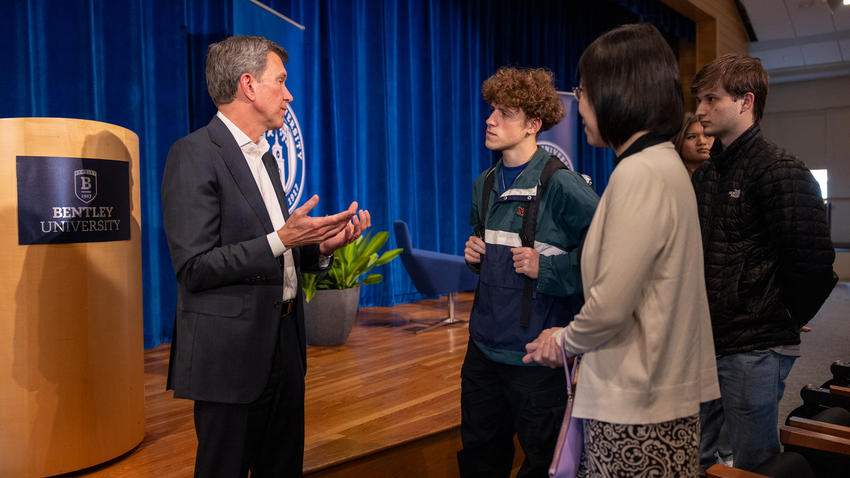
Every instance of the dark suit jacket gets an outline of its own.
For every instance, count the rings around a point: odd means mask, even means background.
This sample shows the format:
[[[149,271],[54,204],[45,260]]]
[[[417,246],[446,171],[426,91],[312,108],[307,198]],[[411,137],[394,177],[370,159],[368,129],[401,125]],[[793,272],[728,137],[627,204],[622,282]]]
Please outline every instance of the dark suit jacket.
[[[282,262],[273,256],[266,237],[273,229],[261,195],[242,152],[231,133],[219,118],[214,117],[208,125],[177,141],[168,154],[161,189],[164,227],[178,284],[178,298],[169,369],[168,388],[174,388],[174,397],[228,403],[248,403],[257,399],[266,385],[279,332],[283,276]],[[318,271],[318,245],[292,249],[297,270]],[[278,196],[284,216],[289,217],[276,163],[269,153],[263,159]],[[300,342],[302,360],[306,363],[306,341],[299,283],[295,318]]]

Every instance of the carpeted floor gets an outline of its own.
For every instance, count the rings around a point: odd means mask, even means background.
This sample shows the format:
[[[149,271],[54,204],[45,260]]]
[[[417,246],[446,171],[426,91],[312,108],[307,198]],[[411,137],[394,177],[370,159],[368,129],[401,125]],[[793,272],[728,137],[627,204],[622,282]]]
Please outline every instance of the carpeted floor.
[[[801,404],[800,391],[807,383],[819,386],[832,377],[828,367],[836,360],[850,360],[850,282],[839,282],[822,308],[812,321],[808,324],[812,331],[802,335],[801,356],[797,359],[786,381],[786,389],[779,408],[779,423],[783,424],[789,412]]]

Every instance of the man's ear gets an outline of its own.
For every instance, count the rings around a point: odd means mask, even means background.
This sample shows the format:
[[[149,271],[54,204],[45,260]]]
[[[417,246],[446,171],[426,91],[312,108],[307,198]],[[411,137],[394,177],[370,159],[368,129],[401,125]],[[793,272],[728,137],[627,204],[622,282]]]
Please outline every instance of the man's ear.
[[[740,112],[742,114],[747,111],[752,111],[754,106],[754,95],[752,92],[748,92],[741,96],[742,102]]]
[[[254,85],[256,84],[256,80],[251,74],[247,73],[243,73],[239,79],[239,90],[243,93],[245,97],[251,101],[254,101],[256,98],[256,94],[254,91]]]
[[[531,135],[536,135],[540,130],[542,126],[542,120],[539,118],[533,118],[528,120],[527,121],[527,133]]]

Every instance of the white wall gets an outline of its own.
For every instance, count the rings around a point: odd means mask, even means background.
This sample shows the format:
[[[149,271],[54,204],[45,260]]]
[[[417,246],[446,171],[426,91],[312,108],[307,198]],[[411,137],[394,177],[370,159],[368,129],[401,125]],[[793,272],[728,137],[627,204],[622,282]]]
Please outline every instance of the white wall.
[[[784,147],[806,163],[810,169],[827,169],[829,173],[829,196],[832,200],[832,240],[838,243],[850,243],[850,76],[770,85],[762,126],[765,137]],[[850,252],[840,252],[834,267],[842,280],[850,280]]]
[[[829,197],[834,198],[832,216],[833,241],[850,243],[850,76],[833,78],[771,85],[762,126],[765,136],[772,141],[784,147],[806,163],[812,169],[829,169]]]

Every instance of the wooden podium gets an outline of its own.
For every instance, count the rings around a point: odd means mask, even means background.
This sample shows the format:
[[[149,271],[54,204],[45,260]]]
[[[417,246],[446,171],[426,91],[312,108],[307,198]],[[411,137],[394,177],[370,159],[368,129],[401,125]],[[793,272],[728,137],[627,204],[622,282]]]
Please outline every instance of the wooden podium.
[[[0,476],[30,477],[47,476],[82,469],[122,455],[140,443],[144,436],[144,401],[141,252],[138,136],[119,126],[92,121],[54,118],[0,119],[0,215],[3,227],[0,231]],[[129,163],[130,189],[130,240],[60,244],[19,245],[16,163],[18,156],[104,159]]]

